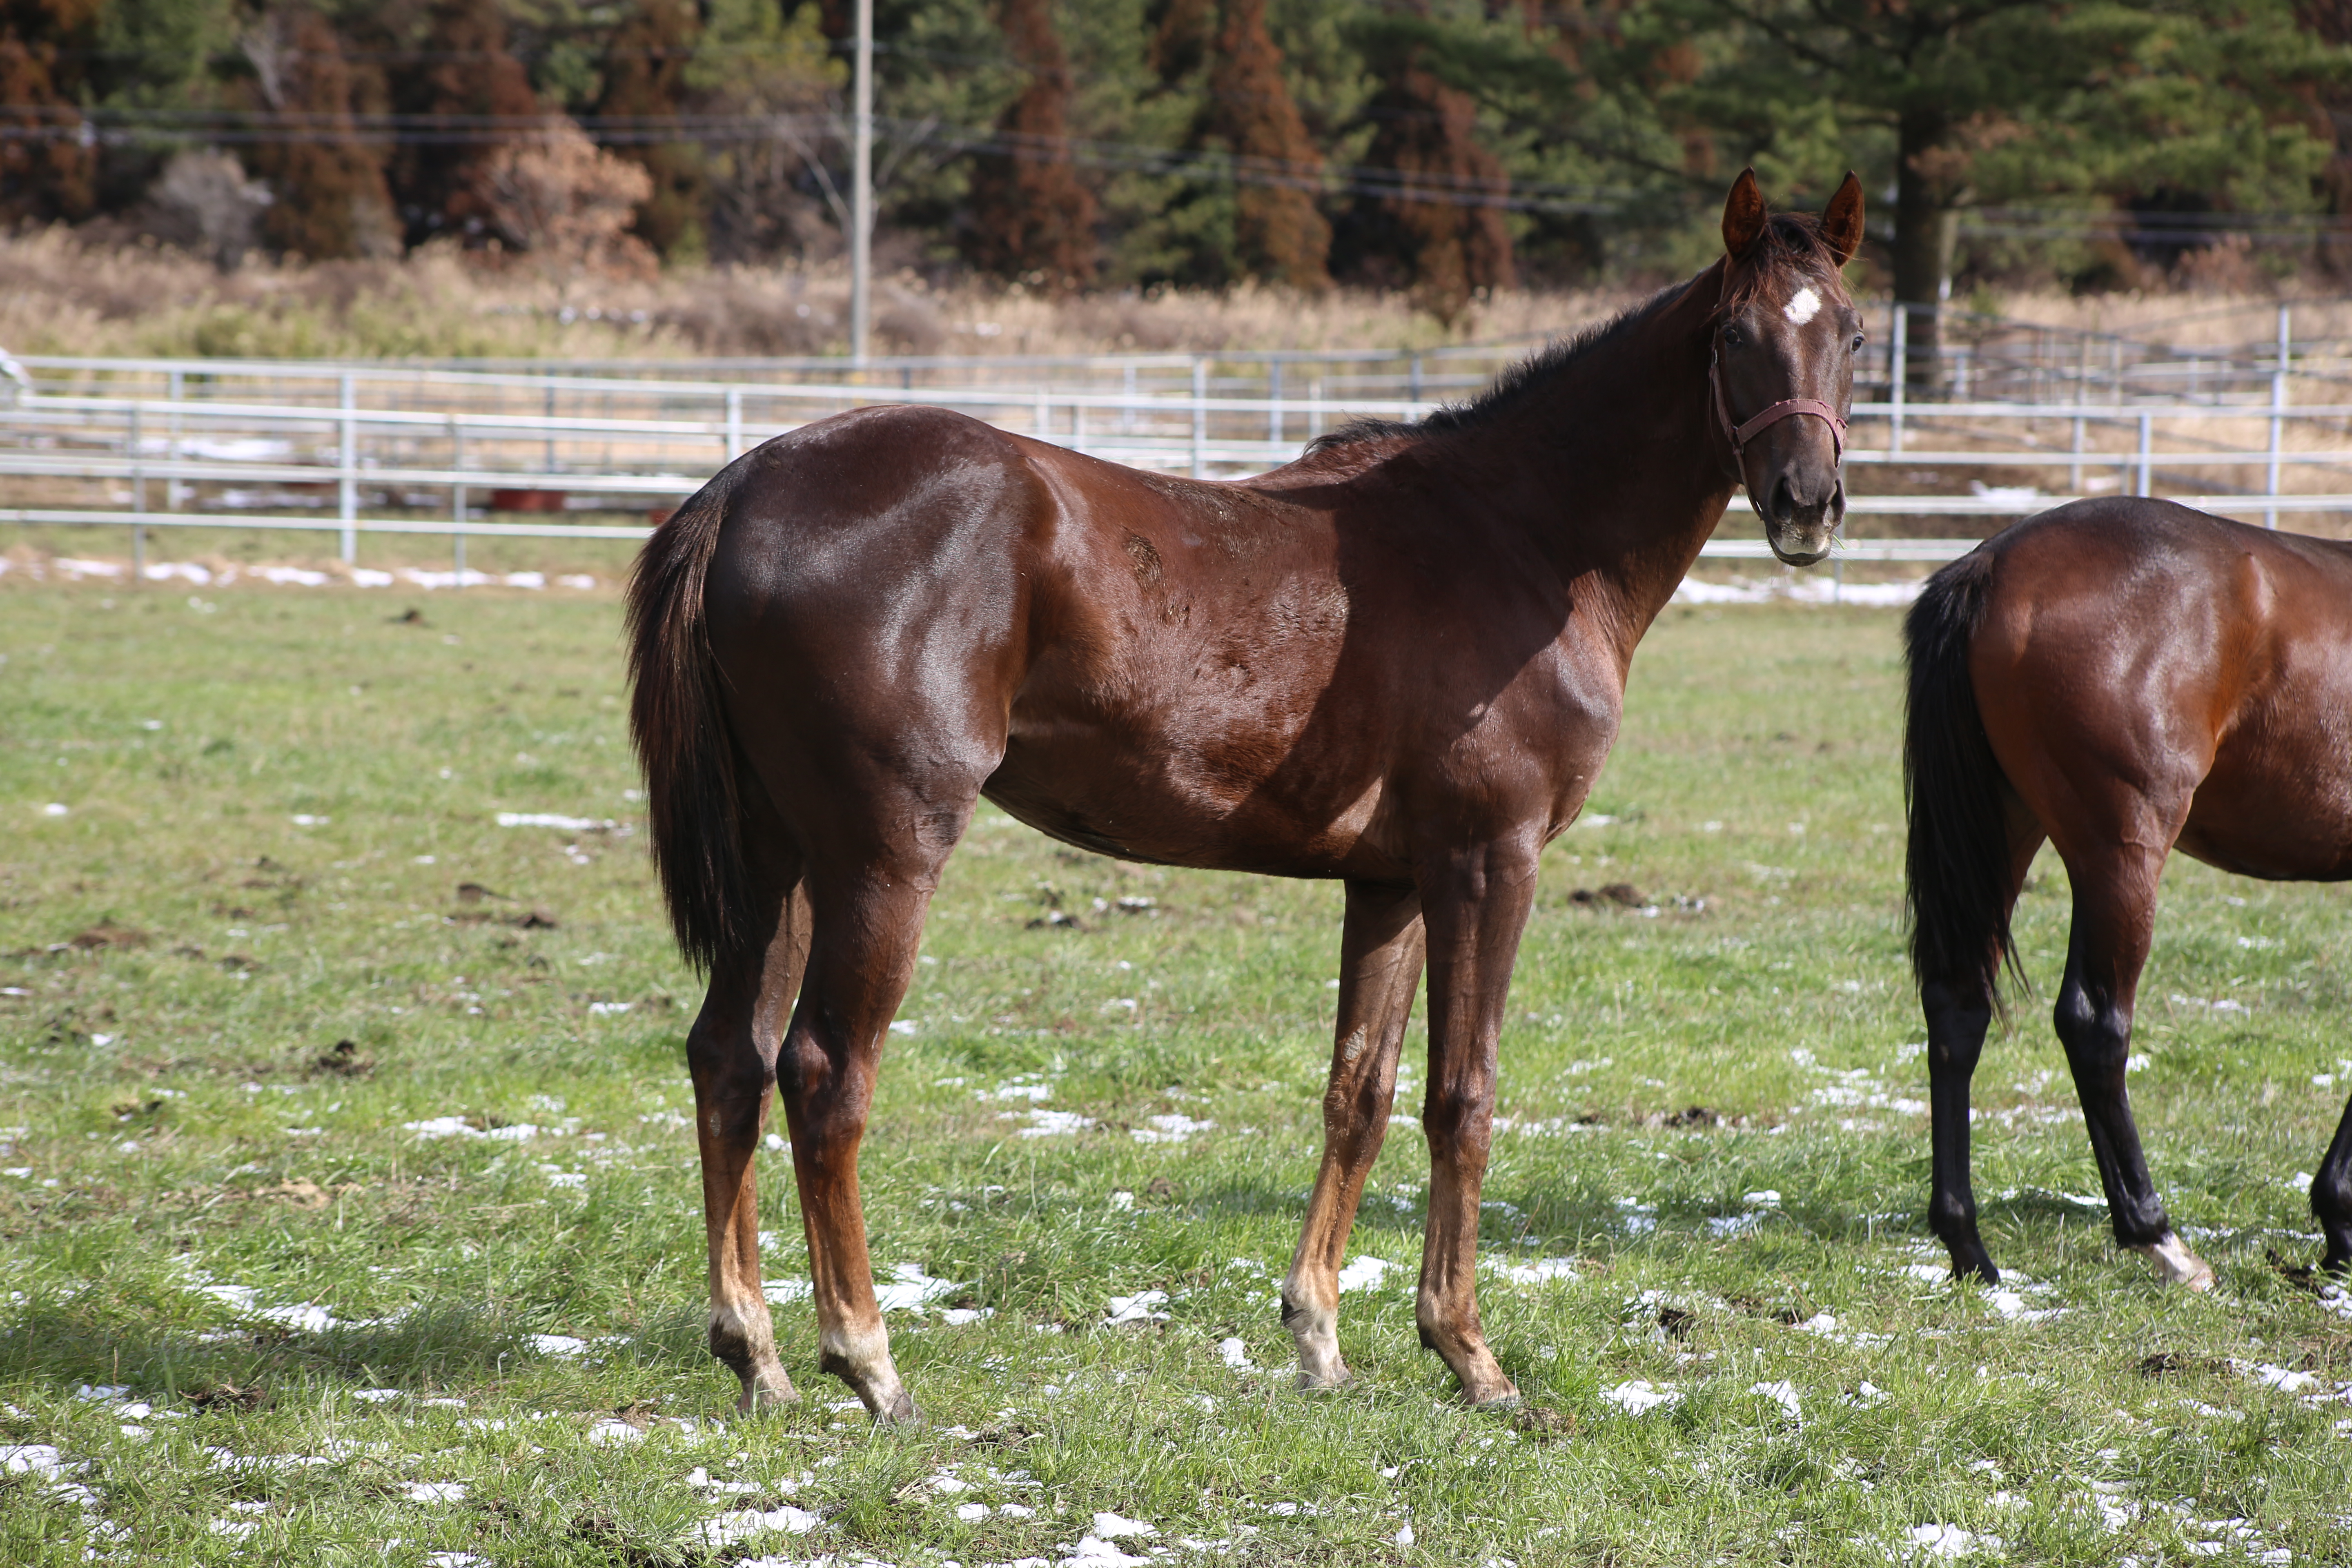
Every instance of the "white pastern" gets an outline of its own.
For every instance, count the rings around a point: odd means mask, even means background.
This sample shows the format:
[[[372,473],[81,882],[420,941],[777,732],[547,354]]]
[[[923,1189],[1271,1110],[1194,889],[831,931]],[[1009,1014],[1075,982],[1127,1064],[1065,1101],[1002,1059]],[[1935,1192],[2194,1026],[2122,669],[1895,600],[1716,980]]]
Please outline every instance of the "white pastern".
[[[1821,309],[1822,300],[1813,289],[1807,287],[1800,289],[1784,306],[1784,314],[1792,323],[1801,326],[1812,320]]]

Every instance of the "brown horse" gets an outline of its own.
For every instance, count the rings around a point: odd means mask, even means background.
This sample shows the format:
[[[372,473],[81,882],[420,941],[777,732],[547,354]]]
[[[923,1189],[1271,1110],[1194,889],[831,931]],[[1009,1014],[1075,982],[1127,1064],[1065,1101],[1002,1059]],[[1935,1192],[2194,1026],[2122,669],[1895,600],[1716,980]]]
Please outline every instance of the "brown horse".
[[[2210,1289],[2213,1272],[2177,1236],[2150,1179],[2125,1089],[2136,990],[2149,951],[2160,870],[2173,847],[2224,870],[2273,880],[2352,879],[2352,545],[2243,526],[2158,500],[2074,502],[2017,525],[1934,575],[1908,616],[1909,694],[1905,758],[1911,808],[1907,870],[1915,964],[1929,1035],[1933,1137],[1931,1226],[1948,1247],[1956,1274],[1998,1279],[1979,1237],[1969,1174],[1969,1085],[1993,1011],[2000,965],[2017,967],[2009,919],[2032,860],[2046,837],[2064,860],[2073,891],[2073,929],[2053,1018],[2077,1089],[2118,1243],[2150,1257],[2166,1280]],[[2348,1108],[2309,1192],[2331,1271],[2352,1266],[2352,1104]]]
[[[1839,443],[1860,331],[1839,273],[1863,237],[1862,192],[1850,175],[1822,217],[1768,216],[1750,172],[1730,192],[1722,260],[1599,331],[1521,363],[1482,396],[1415,425],[1362,424],[1320,439],[1297,462],[1247,481],[1212,484],[1123,468],[945,412],[903,405],[847,413],[770,441],[727,467],[647,542],[632,586],[633,731],[648,777],[653,846],[681,945],[711,977],[688,1043],[707,1209],[713,1352],[742,1379],[744,1409],[795,1395],[777,1355],[758,1270],[753,1166],[771,1085],[781,1090],[806,1229],[823,1369],[844,1378],[879,1420],[915,1420],[874,1297],[856,1163],[887,1029],[911,975],[928,902],[980,796],[1065,842],[1129,860],[1345,881],[1341,977],[1323,1159],[1282,1299],[1307,1384],[1339,1383],[1337,1269],[1387,1118],[1415,982],[1428,969],[1432,1193],[1416,1321],[1475,1403],[1516,1395],[1483,1338],[1472,1279],[1506,992],[1543,846],[1575,818],[1616,734],[1629,659],[1744,479],[1783,561],[1819,561],[1843,510]]]

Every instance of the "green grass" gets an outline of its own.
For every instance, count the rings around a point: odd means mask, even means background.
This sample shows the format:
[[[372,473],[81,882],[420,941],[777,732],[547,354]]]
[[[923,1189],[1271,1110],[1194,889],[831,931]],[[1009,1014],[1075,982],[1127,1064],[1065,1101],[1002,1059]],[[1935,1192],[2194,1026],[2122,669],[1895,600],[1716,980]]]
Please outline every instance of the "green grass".
[[[933,1425],[877,1433],[816,1368],[811,1309],[778,1308],[779,1342],[805,1404],[748,1422],[702,1346],[703,1247],[681,1038],[699,994],[668,945],[638,836],[496,826],[499,810],[633,820],[614,604],[488,593],[426,601],[425,625],[394,624],[399,597],[331,591],[143,592],[44,589],[0,595],[0,1444],[55,1446],[70,1475],[0,1475],[0,1561],[419,1563],[447,1551],[505,1564],[700,1562],[699,1525],[724,1508],[807,1508],[822,1523],[729,1550],[911,1565],[1063,1558],[1103,1510],[1150,1522],[1172,1563],[1885,1563],[1927,1524],[1998,1537],[2011,1562],[2178,1563],[2195,1542],[2320,1562],[2352,1555],[2347,1416],[2230,1369],[2229,1359],[2352,1379],[2352,1325],[2265,1260],[2317,1256],[2301,1190],[2340,1109],[2347,967],[2337,889],[2254,885],[2176,864],[2146,987],[2135,1095],[2159,1184],[2222,1281],[2210,1298],[2166,1291],[2108,1240],[2088,1149],[2044,1012],[2064,941],[2063,870],[2042,867],[2021,922],[2042,992],[1979,1073],[1977,1168],[1988,1240],[2030,1309],[1925,1278],[1926,1089],[1901,950],[1897,666],[1893,616],[1856,610],[1670,611],[1638,660],[1623,737],[1582,826],[1549,853],[1507,1033],[1482,1302],[1496,1352],[1550,1424],[1465,1411],[1411,1322],[1426,1152],[1408,1125],[1391,1136],[1354,1247],[1399,1267],[1343,1302],[1350,1389],[1299,1394],[1273,1298],[1315,1165],[1340,905],[1336,888],[1123,866],[1052,845],[985,807],[947,876],[866,1142],[865,1190],[877,1268],[908,1262],[961,1288],[924,1315],[892,1313],[898,1363]],[[806,1275],[785,1160],[767,1156],[771,1279]],[[1069,1136],[1019,1137],[1030,1100],[974,1098],[1024,1080],[1097,1125]],[[249,1287],[257,1308],[325,1307],[331,1328],[255,1319],[200,1286]],[[1108,1297],[1167,1290],[1165,1322],[1102,1329]],[[421,1138],[403,1124],[451,1116],[536,1136]],[[1639,1381],[1681,1401],[1635,1416],[1600,1396]],[[1216,1124],[1177,1144],[1129,1136],[1176,1112]],[[1655,901],[1654,917],[1572,895],[1620,881]],[[1515,1285],[1503,1268],[1571,1258],[1573,1279]],[[463,1500],[411,1501],[417,1482],[461,1482]],[[579,1356],[542,1353],[541,1333],[595,1341]],[[687,1484],[695,1469],[751,1489],[723,1498]],[[940,1310],[961,1301],[994,1316],[951,1328]],[[1081,928],[1030,927],[1055,901]]]

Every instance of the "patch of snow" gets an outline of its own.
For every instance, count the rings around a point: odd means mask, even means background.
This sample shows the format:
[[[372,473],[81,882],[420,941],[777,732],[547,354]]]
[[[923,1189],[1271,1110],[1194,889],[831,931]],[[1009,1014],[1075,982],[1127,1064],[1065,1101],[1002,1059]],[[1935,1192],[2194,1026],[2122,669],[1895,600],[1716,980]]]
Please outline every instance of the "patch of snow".
[[[1171,1299],[1167,1291],[1149,1289],[1131,1296],[1108,1298],[1108,1313],[1102,1326],[1108,1327],[1168,1320],[1170,1314],[1154,1310],[1167,1304]]]
[[[1181,1113],[1151,1115],[1146,1118],[1149,1127],[1131,1129],[1131,1135],[1138,1142],[1151,1143],[1182,1142],[1193,1133],[1213,1129],[1216,1124],[1213,1121],[1193,1119]]]
[[[1000,1115],[1006,1120],[1027,1120],[1031,1124],[1019,1130],[1019,1136],[1032,1138],[1069,1134],[1093,1128],[1097,1125],[1095,1120],[1072,1111],[1042,1110],[1034,1110],[1024,1113],[1004,1112]]]
[[[1638,1415],[1661,1407],[1671,1407],[1682,1403],[1685,1396],[1681,1391],[1669,1385],[1656,1385],[1645,1380],[1631,1380],[1601,1393],[1601,1399],[1618,1406],[1627,1414]]]
[[[961,1283],[931,1278],[916,1263],[902,1263],[893,1268],[890,1282],[877,1285],[876,1291],[877,1305],[883,1310],[918,1310],[931,1301],[962,1289]]]
[[[744,1510],[723,1513],[701,1524],[698,1533],[703,1544],[716,1550],[761,1535],[774,1533],[805,1534],[815,1529],[821,1521],[817,1514],[789,1505],[772,1510]]]

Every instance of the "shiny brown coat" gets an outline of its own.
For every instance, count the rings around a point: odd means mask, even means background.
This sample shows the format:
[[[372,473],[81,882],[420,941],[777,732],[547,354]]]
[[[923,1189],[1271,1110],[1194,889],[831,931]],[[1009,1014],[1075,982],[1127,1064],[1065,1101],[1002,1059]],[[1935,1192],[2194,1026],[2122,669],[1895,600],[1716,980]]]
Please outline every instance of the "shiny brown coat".
[[[772,1084],[781,1091],[807,1232],[823,1368],[845,1378],[880,1420],[913,1419],[873,1292],[856,1165],[887,1029],[911,974],[929,899],[981,795],[1055,837],[1127,859],[1343,880],[1348,889],[1325,1155],[1282,1299],[1309,1384],[1345,1379],[1336,1339],[1337,1274],[1363,1182],[1381,1142],[1413,987],[1427,969],[1432,1061],[1423,1115],[1433,1169],[1417,1321],[1474,1402],[1515,1395],[1481,1332],[1472,1279],[1505,995],[1542,847],[1578,813],[1614,738],[1633,647],[1691,564],[1744,473],[1783,559],[1818,561],[1843,507],[1832,427],[1822,416],[1781,419],[1735,455],[1717,419],[1710,365],[1739,417],[1796,395],[1843,410],[1859,331],[1837,271],[1861,239],[1861,192],[1851,177],[1822,220],[1767,217],[1750,175],[1726,205],[1726,259],[1595,335],[1538,356],[1473,404],[1414,426],[1351,426],[1273,474],[1228,484],[1129,470],[940,411],[896,406],[839,416],[767,443],[729,467],[648,542],[633,590],[634,729],[647,773],[655,846],[681,942],[712,973],[690,1040],[710,1250],[711,1347],[742,1379],[745,1406],[792,1396],[759,1282],[753,1159]]]
[[[2068,958],[2053,1016],[2079,1094],[2118,1243],[2148,1256],[2167,1279],[2210,1289],[2213,1272],[2178,1237],[2151,1180],[2130,1110],[2125,1080],[2137,985],[2149,952],[2161,867],[2174,848],[2227,871],[2280,881],[2352,879],[2352,545],[2252,528],[2152,499],[2075,502],[2015,526],[1932,578],[1909,618],[1910,898],[1915,913],[1914,958],[1928,1026],[1934,1147],[1930,1219],[1959,1273],[1998,1278],[1980,1238],[1969,1176],[1969,1086],[1995,1005],[1999,967],[2014,960],[2008,921],[2031,862],[2046,838],[2065,863],[2074,900]],[[2352,1267],[2352,1103],[2310,1188],[2330,1270]]]

